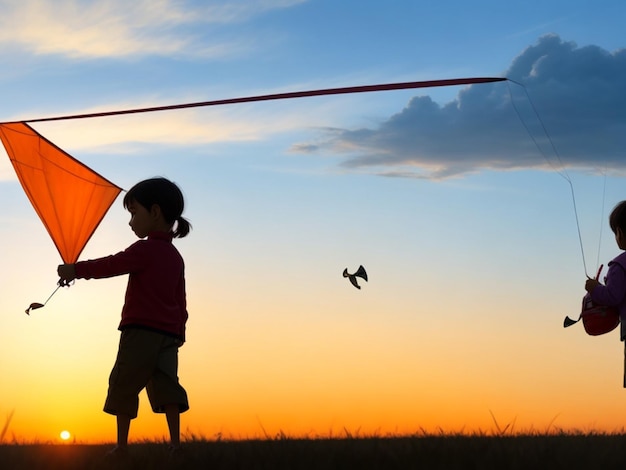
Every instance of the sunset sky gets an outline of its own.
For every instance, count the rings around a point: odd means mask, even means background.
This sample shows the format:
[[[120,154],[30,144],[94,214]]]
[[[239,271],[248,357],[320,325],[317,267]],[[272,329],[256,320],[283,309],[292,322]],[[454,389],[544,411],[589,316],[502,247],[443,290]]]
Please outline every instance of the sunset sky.
[[[508,426],[515,431],[594,430],[612,432],[626,428],[626,390],[622,388],[623,348],[617,330],[600,338],[586,335],[581,324],[563,329],[564,316],[578,317],[585,277],[620,253],[606,221],[613,206],[626,197],[626,75],[625,2],[612,0],[390,2],[315,0],[154,1],[0,0],[0,122],[43,117],[334,87],[480,76],[505,77],[518,82],[308,98],[32,125],[38,132],[122,188],[158,174],[176,181],[184,191],[193,232],[175,243],[185,258],[189,315],[187,343],[180,350],[179,376],[189,395],[191,410],[182,416],[183,435],[208,437],[323,436],[491,431]],[[65,429],[79,442],[115,441],[115,418],[102,412],[109,373],[115,359],[126,278],[80,281],[58,292],[43,309],[23,314],[30,302],[43,302],[55,288],[60,256],[25,195],[2,148],[0,158],[0,243],[2,250],[0,313],[0,430],[13,412],[5,441],[56,441]],[[119,196],[81,256],[81,260],[117,253],[135,241]],[[161,438],[167,434],[164,416],[152,414],[143,391],[139,416],[131,425],[131,440]],[[341,274],[365,267],[370,279],[357,291]],[[577,206],[583,250],[579,243],[572,193]]]

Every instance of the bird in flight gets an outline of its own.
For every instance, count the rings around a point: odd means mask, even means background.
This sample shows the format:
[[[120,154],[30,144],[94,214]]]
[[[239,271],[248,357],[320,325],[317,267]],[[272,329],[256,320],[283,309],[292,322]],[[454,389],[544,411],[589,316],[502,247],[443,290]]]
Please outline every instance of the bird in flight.
[[[357,277],[359,277],[365,280],[366,281],[368,281],[368,277],[364,267],[360,265],[357,271],[353,274],[349,274],[347,268],[343,270],[343,277],[347,277],[349,279],[353,286],[357,288],[357,289],[361,289],[357,281]]]

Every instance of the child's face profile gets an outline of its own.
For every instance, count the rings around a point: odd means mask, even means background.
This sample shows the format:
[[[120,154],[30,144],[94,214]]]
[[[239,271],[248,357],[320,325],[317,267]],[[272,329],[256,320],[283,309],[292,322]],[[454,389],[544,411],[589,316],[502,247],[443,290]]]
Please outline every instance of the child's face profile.
[[[616,242],[619,248],[623,250],[626,250],[626,237],[624,233],[621,228],[618,227],[616,230],[615,235]]]
[[[133,199],[127,208],[131,215],[129,225],[138,238],[145,238],[153,229],[154,222],[150,212],[142,205]]]

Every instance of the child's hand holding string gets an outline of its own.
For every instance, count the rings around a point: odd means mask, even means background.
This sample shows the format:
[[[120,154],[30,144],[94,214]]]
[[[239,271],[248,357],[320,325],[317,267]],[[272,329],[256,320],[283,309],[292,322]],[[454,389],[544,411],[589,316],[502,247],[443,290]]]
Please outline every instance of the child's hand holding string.
[[[604,265],[600,265],[595,278],[592,278],[587,275],[587,280],[585,284],[585,289],[589,294],[593,291],[596,286],[600,285],[600,283],[598,280],[602,271]]]
[[[76,278],[75,268],[74,264],[64,264],[58,266],[57,271],[58,274],[60,278],[59,284],[63,285],[67,285]]]
[[[600,285],[600,283],[597,279],[589,278],[588,278],[585,283],[585,290],[590,293],[593,291],[596,286]]]

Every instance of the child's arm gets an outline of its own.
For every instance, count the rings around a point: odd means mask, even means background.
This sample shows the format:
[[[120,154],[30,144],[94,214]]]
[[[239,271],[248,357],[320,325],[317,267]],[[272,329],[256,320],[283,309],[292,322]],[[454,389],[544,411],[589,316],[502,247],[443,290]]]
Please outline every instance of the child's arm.
[[[145,253],[145,245],[142,241],[138,241],[123,251],[116,254],[86,261],[80,261],[73,265],[73,273],[74,278],[85,279],[98,279],[112,277],[129,273],[137,270],[143,267],[149,254]]]
[[[599,305],[612,306],[618,305],[623,301],[626,296],[626,272],[623,266],[618,263],[611,263],[607,275],[605,282],[605,286],[596,281],[595,286],[589,291],[593,302]],[[588,279],[586,286],[587,288],[587,283],[591,284]]]

